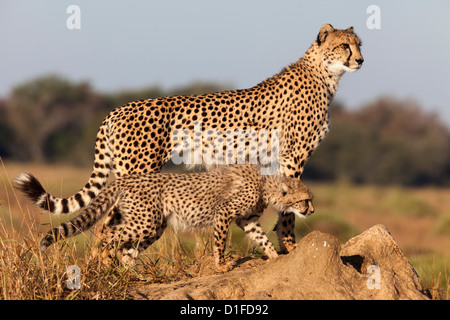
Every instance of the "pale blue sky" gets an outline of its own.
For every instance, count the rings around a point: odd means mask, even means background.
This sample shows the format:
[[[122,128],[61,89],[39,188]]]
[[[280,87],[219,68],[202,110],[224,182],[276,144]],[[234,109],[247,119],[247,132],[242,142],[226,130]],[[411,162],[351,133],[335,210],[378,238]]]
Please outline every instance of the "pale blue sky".
[[[382,94],[394,95],[399,98],[413,97],[425,108],[437,111],[450,126],[449,82],[450,68],[450,1],[374,1],[354,0],[350,1],[240,0],[215,1],[211,0],[122,1],[52,0],[1,0],[0,5],[0,96],[6,96],[13,86],[29,79],[50,73],[58,73],[75,81],[88,80],[96,90],[109,91],[159,84],[166,88],[183,85],[195,80],[209,80],[230,83],[237,88],[250,87],[279,71],[285,66],[301,57],[314,40],[322,24],[330,23],[338,29],[352,26],[363,41],[362,51],[365,59],[364,67],[356,73],[344,75],[336,98],[351,107],[356,107]],[[77,4],[81,10],[81,30],[69,30],[66,26],[67,6]],[[377,4],[381,10],[381,30],[369,30],[366,25],[367,6]]]

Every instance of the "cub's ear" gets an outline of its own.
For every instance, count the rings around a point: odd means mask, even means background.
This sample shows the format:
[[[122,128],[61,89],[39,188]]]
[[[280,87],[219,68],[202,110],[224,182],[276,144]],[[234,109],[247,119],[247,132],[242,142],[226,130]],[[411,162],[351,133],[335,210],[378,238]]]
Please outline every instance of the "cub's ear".
[[[334,29],[332,25],[330,24],[324,24],[321,28],[316,40],[317,40],[318,45],[322,45],[320,44],[323,43],[328,35],[330,33],[334,32]]]
[[[351,26],[345,30],[348,32],[353,32],[354,28],[353,30],[353,26]]]

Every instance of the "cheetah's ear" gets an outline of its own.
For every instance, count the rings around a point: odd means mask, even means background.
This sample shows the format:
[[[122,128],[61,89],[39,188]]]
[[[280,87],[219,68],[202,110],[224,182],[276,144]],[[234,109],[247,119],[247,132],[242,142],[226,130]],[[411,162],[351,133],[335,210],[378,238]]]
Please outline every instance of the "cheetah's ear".
[[[335,32],[334,31],[334,29],[332,25],[330,24],[324,24],[321,28],[319,34],[317,35],[317,39],[316,39],[319,46],[324,42],[329,33]]]
[[[353,33],[353,29],[354,31],[353,26],[351,26],[345,30],[348,32],[349,32]]]

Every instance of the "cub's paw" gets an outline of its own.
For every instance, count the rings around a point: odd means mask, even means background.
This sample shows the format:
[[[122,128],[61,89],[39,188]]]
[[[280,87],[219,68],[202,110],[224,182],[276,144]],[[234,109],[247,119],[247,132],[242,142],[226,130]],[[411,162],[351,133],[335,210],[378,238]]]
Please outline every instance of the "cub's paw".
[[[224,263],[217,266],[215,267],[216,271],[221,273],[231,271],[229,270],[233,269],[236,264],[234,261],[232,261],[230,262]]]

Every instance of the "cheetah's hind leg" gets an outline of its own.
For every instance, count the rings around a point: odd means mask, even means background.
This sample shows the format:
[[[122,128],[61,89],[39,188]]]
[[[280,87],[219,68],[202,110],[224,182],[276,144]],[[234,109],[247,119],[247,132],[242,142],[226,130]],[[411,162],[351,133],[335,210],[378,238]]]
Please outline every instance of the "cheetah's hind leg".
[[[231,218],[227,217],[226,214],[220,214],[220,213],[216,215],[214,230],[214,240],[213,251],[216,269],[217,271],[221,272],[225,272],[231,269],[234,265],[234,263],[225,263],[224,253],[225,251],[227,234],[231,222]]]

